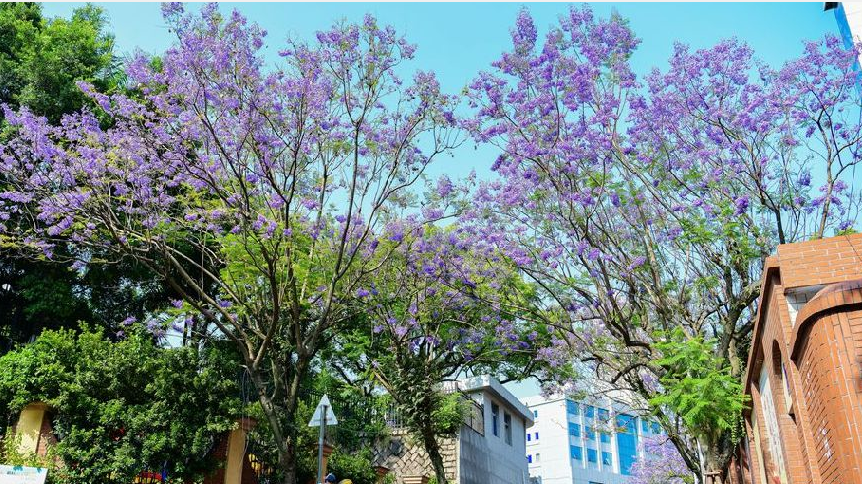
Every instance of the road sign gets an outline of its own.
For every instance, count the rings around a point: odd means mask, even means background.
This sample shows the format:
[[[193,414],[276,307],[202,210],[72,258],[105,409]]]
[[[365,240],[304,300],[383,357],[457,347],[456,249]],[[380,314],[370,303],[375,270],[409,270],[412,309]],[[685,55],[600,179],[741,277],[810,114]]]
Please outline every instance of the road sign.
[[[320,427],[318,445],[318,463],[317,482],[322,484],[323,478],[323,450],[326,425],[336,425],[338,422],[332,410],[331,404],[327,395],[323,395],[309,423],[310,428],[316,426]]]
[[[309,423],[310,428],[311,427],[321,426],[323,419],[324,414],[325,416],[325,425],[329,426],[339,424],[332,409],[328,396],[324,395],[317,406]]]
[[[45,482],[48,470],[44,468],[38,468],[18,466],[14,466],[0,465],[0,484],[44,484]]]

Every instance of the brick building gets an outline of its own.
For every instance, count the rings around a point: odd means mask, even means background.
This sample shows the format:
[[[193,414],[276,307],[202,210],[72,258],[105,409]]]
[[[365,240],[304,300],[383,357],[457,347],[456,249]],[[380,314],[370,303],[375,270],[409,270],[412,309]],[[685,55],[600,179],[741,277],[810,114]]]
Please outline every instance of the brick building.
[[[744,383],[751,402],[745,421],[748,436],[731,476],[733,481],[756,484],[817,484],[862,483],[862,335],[862,234],[778,246],[776,255],[767,259],[762,277],[760,301]]]

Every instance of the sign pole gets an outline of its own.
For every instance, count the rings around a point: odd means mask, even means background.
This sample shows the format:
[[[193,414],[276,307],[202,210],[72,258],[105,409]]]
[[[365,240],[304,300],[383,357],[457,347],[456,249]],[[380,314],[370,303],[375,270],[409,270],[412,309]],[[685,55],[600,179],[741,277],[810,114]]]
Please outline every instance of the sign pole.
[[[338,421],[331,408],[331,404],[327,395],[324,394],[315,410],[309,423],[309,427],[319,426],[318,453],[318,457],[317,484],[323,484],[324,477],[323,452],[326,424],[337,425]]]
[[[324,439],[328,406],[324,405],[323,408],[320,428],[319,432],[318,447],[318,469],[317,473],[318,477],[317,483],[322,484],[324,479],[323,472],[323,453]]]

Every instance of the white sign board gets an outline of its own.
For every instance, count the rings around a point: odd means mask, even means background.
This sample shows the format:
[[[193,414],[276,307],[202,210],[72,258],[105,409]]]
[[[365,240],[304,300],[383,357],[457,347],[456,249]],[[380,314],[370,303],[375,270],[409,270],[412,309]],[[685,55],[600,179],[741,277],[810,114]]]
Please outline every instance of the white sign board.
[[[44,468],[38,468],[18,466],[14,466],[0,465],[0,484],[44,484],[46,480],[48,470]]]
[[[336,425],[338,422],[333,412],[328,396],[324,395],[321,399],[309,423],[309,427],[315,427],[321,425],[324,413],[325,412],[326,419],[325,422],[327,426]],[[1,480],[0,484],[2,484]]]

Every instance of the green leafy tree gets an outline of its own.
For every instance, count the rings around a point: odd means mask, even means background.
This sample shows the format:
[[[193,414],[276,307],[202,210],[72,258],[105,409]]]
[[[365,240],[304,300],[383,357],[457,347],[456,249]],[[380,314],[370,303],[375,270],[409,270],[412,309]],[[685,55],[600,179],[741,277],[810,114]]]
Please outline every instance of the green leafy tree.
[[[654,363],[664,371],[659,381],[663,389],[648,401],[655,408],[664,409],[659,414],[664,426],[676,433],[688,432],[702,448],[711,448],[719,445],[722,439],[728,434],[734,435],[735,443],[739,440],[742,412],[746,407],[746,400],[741,382],[712,350],[717,343],[714,339],[709,340],[699,337],[689,338],[681,328],[675,328],[668,334],[657,336],[656,350],[662,355]],[[679,420],[670,419],[666,415],[676,416]],[[684,423],[684,427],[678,424],[680,419]]]
[[[297,446],[305,451],[297,453],[297,481],[302,482],[312,481],[316,478],[317,466],[317,446],[319,428],[307,426],[323,393],[329,395],[338,419],[338,425],[327,427],[326,441],[335,448],[328,462],[328,470],[340,478],[349,478],[355,484],[374,484],[376,480],[372,447],[386,436],[387,430],[384,418],[385,412],[389,407],[389,399],[371,393],[361,385],[337,376],[324,368],[311,376],[304,382],[301,399],[293,425],[297,432]],[[267,477],[277,480],[283,477],[276,465],[278,460],[270,428],[258,405],[254,403],[249,410],[249,414],[257,419],[257,424],[250,435],[250,451],[264,463]]]
[[[231,354],[214,345],[201,350],[188,347],[167,349],[157,346],[150,335],[141,328],[129,327],[129,335],[118,341],[110,341],[101,332],[84,328],[78,336],[71,330],[46,331],[32,343],[0,358],[0,407],[11,420],[21,408],[33,401],[46,402],[52,410],[54,429],[59,441],[53,450],[63,463],[58,470],[64,483],[127,483],[142,470],[167,471],[169,475],[182,478],[198,478],[213,468],[210,451],[220,435],[234,425],[240,404]]]
[[[88,4],[75,10],[70,18],[44,19],[39,4],[29,3],[0,3],[0,102],[16,107],[27,106],[37,114],[45,116],[53,123],[58,122],[63,115],[77,110],[90,102],[76,85],[77,81],[89,82],[105,90],[114,90],[119,84],[120,77],[115,56],[113,35],[106,32],[107,20],[104,9]]]

